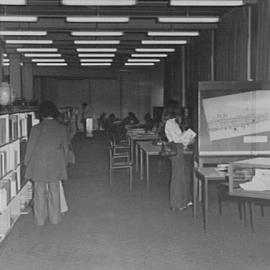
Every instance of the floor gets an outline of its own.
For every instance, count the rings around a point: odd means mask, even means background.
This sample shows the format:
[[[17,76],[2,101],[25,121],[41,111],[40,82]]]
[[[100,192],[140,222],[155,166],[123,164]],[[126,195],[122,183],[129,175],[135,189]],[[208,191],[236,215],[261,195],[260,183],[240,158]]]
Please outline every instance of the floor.
[[[262,218],[258,207],[254,210],[255,220],[255,233],[251,232],[249,226],[240,221],[238,217],[237,207],[234,203],[226,202],[223,207],[223,215],[219,215],[217,207],[216,186],[210,186],[210,202],[209,225],[207,233],[203,232],[201,211],[199,211],[197,219],[193,219],[191,209],[181,212],[171,212],[168,207],[168,198],[169,164],[155,159],[151,160],[151,186],[150,191],[146,191],[144,182],[135,173],[135,182],[133,191],[129,193],[127,173],[123,171],[116,174],[114,186],[110,189],[108,183],[108,161],[107,142],[101,135],[91,139],[78,135],[74,138],[74,147],[76,154],[76,164],[69,168],[70,178],[65,184],[66,195],[70,209],[61,224],[39,227],[34,224],[32,214],[23,215],[16,224],[8,236],[0,245],[0,270],[7,270],[136,270],[146,270],[150,269],[159,270],[234,270],[270,270],[270,209],[266,209],[264,218]]]

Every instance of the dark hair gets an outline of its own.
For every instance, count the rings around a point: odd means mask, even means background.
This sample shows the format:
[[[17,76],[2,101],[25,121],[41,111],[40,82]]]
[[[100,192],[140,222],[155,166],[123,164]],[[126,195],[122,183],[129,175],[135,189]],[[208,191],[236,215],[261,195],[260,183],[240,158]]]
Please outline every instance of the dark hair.
[[[170,100],[166,105],[163,112],[163,116],[167,119],[174,118],[177,116],[181,116],[182,115],[181,110],[181,109],[178,102],[175,100]]]
[[[50,117],[54,117],[52,118],[56,119],[58,115],[58,111],[56,106],[53,102],[49,101],[44,101],[39,105],[38,110],[39,116],[41,119],[43,118]]]

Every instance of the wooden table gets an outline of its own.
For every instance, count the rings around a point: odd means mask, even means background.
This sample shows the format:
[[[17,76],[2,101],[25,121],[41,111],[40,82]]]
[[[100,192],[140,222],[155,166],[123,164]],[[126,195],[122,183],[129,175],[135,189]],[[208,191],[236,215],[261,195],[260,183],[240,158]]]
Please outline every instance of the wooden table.
[[[142,142],[138,142],[135,144],[139,147],[140,153],[140,179],[143,180],[144,164],[143,154],[145,154],[146,172],[146,185],[148,191],[150,187],[149,162],[150,155],[151,156],[158,156],[161,149],[161,145],[155,145],[148,141],[140,141]],[[183,152],[186,155],[193,155],[193,151],[187,150]]]
[[[206,231],[208,222],[208,183],[209,181],[213,181],[218,182],[227,181],[227,173],[219,171],[218,171],[213,167],[200,167],[192,169],[194,173],[193,180],[193,216],[196,217],[198,196],[198,181],[201,181],[202,185],[202,200],[203,222],[203,226],[205,231]]]
[[[137,146],[136,142],[143,141],[151,141],[156,140],[159,138],[157,134],[149,133],[140,133],[136,134],[129,134],[127,135],[129,139],[130,143],[131,151],[132,162],[134,159],[134,147],[135,149],[135,161],[136,171],[138,171],[138,167],[139,161],[138,163],[139,155],[139,150]]]

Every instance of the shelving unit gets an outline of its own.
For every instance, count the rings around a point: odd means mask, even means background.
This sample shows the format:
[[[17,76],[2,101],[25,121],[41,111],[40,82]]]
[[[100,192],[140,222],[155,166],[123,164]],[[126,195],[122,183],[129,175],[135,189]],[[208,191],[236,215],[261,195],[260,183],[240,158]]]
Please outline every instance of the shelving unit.
[[[33,111],[18,111],[20,112],[4,113],[0,114],[0,242],[4,239],[20,216],[20,215],[25,213],[25,209],[32,198],[32,186],[30,181],[25,181],[22,176],[24,167],[22,164],[26,147],[26,143],[32,126],[38,122]]]

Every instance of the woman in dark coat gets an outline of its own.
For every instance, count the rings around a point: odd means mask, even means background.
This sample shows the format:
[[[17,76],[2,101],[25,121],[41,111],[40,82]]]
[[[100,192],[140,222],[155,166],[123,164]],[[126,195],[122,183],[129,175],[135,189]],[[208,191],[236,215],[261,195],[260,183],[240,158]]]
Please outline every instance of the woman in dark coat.
[[[32,127],[26,151],[24,162],[26,169],[25,178],[33,180],[34,186],[34,214],[37,225],[45,225],[47,217],[52,224],[58,224],[61,220],[59,181],[67,179],[67,166],[68,144],[68,138],[66,128],[56,120],[57,114],[56,106],[51,101],[45,101],[39,105],[39,114],[41,119],[40,123]]]

